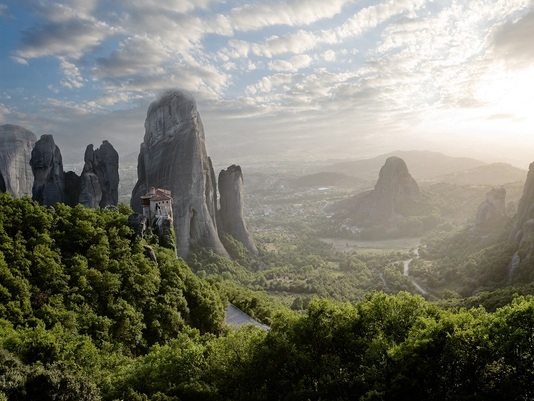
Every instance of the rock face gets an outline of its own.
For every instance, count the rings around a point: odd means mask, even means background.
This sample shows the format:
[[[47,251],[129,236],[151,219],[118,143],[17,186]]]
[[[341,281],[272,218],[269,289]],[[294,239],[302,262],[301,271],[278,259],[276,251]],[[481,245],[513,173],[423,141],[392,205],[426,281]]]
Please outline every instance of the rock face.
[[[102,199],[102,190],[99,179],[93,168],[93,163],[86,161],[84,165],[83,171],[80,177],[80,192],[78,201],[86,207],[91,208],[98,208]]]
[[[534,256],[534,161],[530,165],[522,196],[519,202],[516,214],[513,221],[513,225],[508,238],[510,242],[518,246],[518,250],[515,254],[510,262],[508,272],[508,283],[511,284],[517,273],[520,274],[532,269],[532,263]]]
[[[403,214],[402,209],[405,206],[421,202],[421,194],[418,185],[409,172],[404,160],[398,157],[391,157],[386,160],[384,166],[380,169],[379,177],[371,196],[371,203],[367,220],[367,224],[378,225],[385,224],[397,214]]]
[[[33,147],[37,141],[37,137],[31,132],[20,126],[6,124],[0,127],[0,190],[3,192],[9,192],[13,197],[32,196],[33,175],[30,166],[30,161]]]
[[[224,231],[231,235],[240,242],[252,253],[257,255],[258,251],[254,242],[246,227],[243,214],[243,176],[240,166],[233,165],[224,170],[220,171],[218,183],[220,196],[220,208],[218,212],[218,219],[219,229]]]
[[[32,198],[44,206],[52,206],[57,203],[64,203],[65,183],[61,152],[55,143],[52,135],[43,135],[36,143],[31,155],[30,163],[34,177],[34,181],[32,191]]]
[[[147,217],[142,214],[136,213],[132,213],[128,218],[128,222],[129,224],[134,230],[138,235],[143,236],[146,230],[148,225],[148,221]]]
[[[81,177],[76,174],[76,173],[72,171],[67,171],[64,176],[65,180],[65,204],[73,207],[74,206],[79,203],[81,182]]]
[[[118,171],[119,165],[119,155],[112,145],[106,140],[104,140],[99,148],[93,151],[93,146],[89,145],[86,151],[85,157],[85,161],[92,163],[94,171],[98,177],[101,186],[102,196],[100,203],[100,207],[105,207],[109,205],[118,205],[118,195],[119,175]]]
[[[373,227],[392,226],[398,223],[408,208],[412,207],[421,201],[421,193],[416,181],[412,178],[404,161],[400,158],[394,156],[387,159],[380,171],[378,180],[373,190],[361,193],[340,203],[337,207],[346,210],[351,213],[354,221],[359,225],[365,227]]]
[[[56,203],[64,203],[71,206],[81,203],[86,207],[93,208],[116,206],[118,202],[118,186],[119,182],[118,165],[118,154],[108,141],[104,141],[99,149],[94,150],[92,144],[87,147],[84,158],[85,163],[83,171],[80,176],[71,171],[65,173],[63,169],[61,153],[54,141],[52,135],[44,135],[37,141],[31,154],[30,164],[34,175],[34,182],[32,190],[34,200],[38,201],[41,205],[52,206]]]
[[[502,188],[494,188],[487,193],[485,201],[479,206],[476,217],[475,224],[475,228],[478,230],[482,230],[493,227],[503,222],[506,217],[506,206],[505,202],[506,198],[506,189],[501,187]]]
[[[525,229],[532,225],[532,224],[528,222],[534,219],[534,162],[530,164],[530,165],[522,196],[518,205],[516,216],[515,216],[512,229],[509,235],[509,241],[510,241],[516,244],[520,244],[522,240],[527,238]]]
[[[215,214],[216,192],[213,169],[206,152],[203,126],[193,97],[181,91],[171,91],[149,106],[145,123],[145,134],[138,160],[138,180],[132,193],[131,207],[137,212],[141,213],[140,197],[145,194],[151,186],[171,190],[173,201],[174,228],[177,239],[177,252],[180,257],[187,258],[191,247],[197,244],[220,255],[229,256],[218,237]]]
[[[80,186],[79,203],[91,208],[105,207],[111,205],[117,205],[118,201],[118,192],[119,176],[118,172],[119,162],[119,158],[118,154],[111,144],[105,140],[100,147],[95,150],[91,144],[87,147],[84,158],[84,168],[80,178]]]

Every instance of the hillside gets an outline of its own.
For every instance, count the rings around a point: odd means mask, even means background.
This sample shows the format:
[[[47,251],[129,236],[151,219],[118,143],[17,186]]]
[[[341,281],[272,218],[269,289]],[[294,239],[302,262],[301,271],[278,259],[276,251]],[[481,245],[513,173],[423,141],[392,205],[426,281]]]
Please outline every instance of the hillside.
[[[437,152],[415,151],[395,151],[390,153],[377,156],[373,158],[342,162],[326,166],[321,167],[321,171],[337,172],[366,179],[375,179],[388,157],[395,156],[402,158],[406,163],[409,168],[411,173],[415,180],[425,180],[444,175],[469,170],[487,164],[479,160],[463,157],[452,157]]]
[[[527,174],[526,170],[518,168],[506,163],[493,163],[474,168],[438,176],[431,178],[431,182],[444,182],[459,185],[495,185],[493,186],[503,185],[509,183],[519,182],[523,183],[525,181]]]

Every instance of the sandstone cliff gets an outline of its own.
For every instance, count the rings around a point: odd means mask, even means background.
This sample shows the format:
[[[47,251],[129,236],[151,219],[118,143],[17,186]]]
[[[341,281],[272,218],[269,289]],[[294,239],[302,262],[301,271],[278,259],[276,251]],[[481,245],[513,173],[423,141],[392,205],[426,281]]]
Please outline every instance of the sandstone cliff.
[[[0,190],[4,192],[9,192],[13,197],[32,196],[33,175],[30,166],[30,162],[32,150],[37,140],[36,135],[20,126],[6,124],[0,127]]]
[[[243,214],[243,176],[240,166],[233,165],[224,170],[220,171],[218,183],[220,196],[220,208],[218,212],[219,229],[224,231],[231,235],[240,242],[252,253],[257,255],[258,251],[254,242],[246,227]]]
[[[215,198],[216,190],[213,171],[206,151],[203,126],[196,105],[196,101],[191,95],[178,91],[171,91],[150,105],[145,122],[145,134],[138,160],[138,180],[132,193],[131,207],[137,212],[141,212],[139,200],[151,186],[172,190],[174,225],[177,241],[177,252],[180,257],[187,258],[191,247],[197,244],[220,255],[229,256],[219,239],[215,219]]]
[[[65,198],[64,191],[65,180],[61,153],[52,136],[53,135],[43,135],[36,143],[31,155],[30,163],[34,177],[34,181],[32,191],[32,198],[44,206],[51,206],[57,203],[63,203]]]

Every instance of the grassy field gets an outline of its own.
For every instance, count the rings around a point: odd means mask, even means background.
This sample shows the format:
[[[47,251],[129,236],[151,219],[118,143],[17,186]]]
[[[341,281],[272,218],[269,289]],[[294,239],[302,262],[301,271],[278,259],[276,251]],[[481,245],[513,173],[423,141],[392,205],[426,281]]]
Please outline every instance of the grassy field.
[[[321,241],[330,244],[332,244],[335,250],[341,252],[364,251],[371,252],[375,251],[396,250],[405,250],[407,251],[418,246],[420,242],[421,237],[417,237],[413,238],[404,238],[375,241],[354,240],[334,238],[321,238]]]

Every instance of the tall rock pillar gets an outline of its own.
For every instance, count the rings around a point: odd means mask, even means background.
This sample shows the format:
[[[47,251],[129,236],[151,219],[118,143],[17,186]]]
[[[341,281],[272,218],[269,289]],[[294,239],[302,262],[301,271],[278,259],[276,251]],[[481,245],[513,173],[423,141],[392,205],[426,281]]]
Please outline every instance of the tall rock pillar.
[[[35,134],[22,127],[14,125],[7,124],[0,126],[0,190],[4,192],[9,192],[13,197],[32,196],[33,175],[30,166],[30,161],[32,150],[37,140]]]
[[[203,125],[194,98],[189,94],[179,91],[170,91],[149,106],[145,123],[145,134],[138,161],[138,181],[133,189],[131,205],[134,210],[141,214],[140,197],[146,193],[149,188],[153,187],[171,190],[173,201],[174,227],[177,239],[177,247],[178,257],[187,258],[191,247],[197,244],[220,255],[228,255],[218,236],[214,213],[215,184],[210,162],[206,151]]]
[[[55,204],[64,202],[64,189],[65,183],[61,152],[55,143],[52,135],[44,134],[36,143],[31,155],[30,163],[34,177],[34,181],[32,191],[32,198],[42,205],[47,206],[51,206]]]
[[[240,242],[252,253],[256,255],[259,254],[257,248],[251,236],[246,227],[243,214],[243,176],[240,166],[233,165],[224,170],[219,173],[219,179],[218,183],[220,195],[219,224],[219,229],[224,231],[231,235]]]

